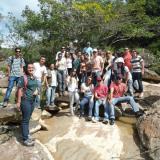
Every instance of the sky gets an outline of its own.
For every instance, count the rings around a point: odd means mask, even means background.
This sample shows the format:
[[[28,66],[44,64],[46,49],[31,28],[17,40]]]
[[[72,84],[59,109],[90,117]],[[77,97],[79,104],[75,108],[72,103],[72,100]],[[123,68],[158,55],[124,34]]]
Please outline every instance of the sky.
[[[0,23],[0,34],[2,34],[5,39],[8,33],[8,29],[7,31],[6,24],[8,23],[7,18],[8,12],[12,12],[15,17],[19,19],[21,19],[21,14],[23,9],[24,11],[25,6],[28,5],[30,9],[35,10],[33,11],[38,11],[38,0],[0,0],[0,12],[4,17]],[[5,47],[6,43],[2,44],[2,47]]]

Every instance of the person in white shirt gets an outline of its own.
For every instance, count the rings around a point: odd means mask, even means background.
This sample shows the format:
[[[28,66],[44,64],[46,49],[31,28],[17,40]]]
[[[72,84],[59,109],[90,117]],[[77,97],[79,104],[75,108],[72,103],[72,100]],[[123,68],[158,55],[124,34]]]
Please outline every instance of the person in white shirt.
[[[61,51],[58,51],[56,55],[56,60],[58,60],[58,55],[61,54],[64,59],[66,52],[65,47],[61,47]]]
[[[67,68],[68,74],[69,76],[72,70],[72,61],[71,54],[68,52],[67,51],[65,56],[66,58]]]
[[[70,106],[70,110],[72,117],[74,114],[74,110],[76,109],[78,108],[79,102],[78,86],[78,78],[76,74],[76,70],[73,70],[71,73],[71,75],[67,77],[66,82],[68,88],[69,96]],[[74,109],[73,106],[74,103],[76,103],[76,108]]]
[[[46,98],[47,98],[46,103],[47,107],[53,107],[55,106],[54,102],[55,98],[55,93],[57,85],[57,70],[55,70],[54,65],[55,64],[51,64],[50,66],[50,70],[49,68],[47,72],[46,87],[47,85]]]
[[[46,81],[47,70],[45,65],[46,59],[43,55],[42,57],[41,55],[40,60],[39,62],[36,62],[33,64],[34,68],[34,74],[33,74],[35,78],[36,78],[38,82],[38,86],[39,94],[36,98],[36,101],[35,106],[39,108],[40,108],[40,97],[42,86]]]
[[[66,86],[65,81],[67,73],[67,67],[66,58],[61,56],[63,55],[61,54],[58,55],[58,60],[56,61],[57,73],[58,80],[59,94],[60,96],[64,95],[64,93]]]

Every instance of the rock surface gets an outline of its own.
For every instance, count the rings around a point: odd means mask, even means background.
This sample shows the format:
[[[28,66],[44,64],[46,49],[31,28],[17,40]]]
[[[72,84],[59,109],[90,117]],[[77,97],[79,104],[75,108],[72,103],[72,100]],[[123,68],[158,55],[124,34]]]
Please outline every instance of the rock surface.
[[[154,109],[150,109],[145,116],[141,117],[137,122],[136,126],[137,126],[138,133],[142,144],[147,150],[150,157],[154,160],[159,160],[160,158],[160,122],[160,109],[159,111],[160,106],[155,106],[155,108]]]
[[[21,143],[16,140],[16,138],[12,138],[12,139],[1,145],[0,146],[0,160],[54,160],[52,156],[49,152],[44,145],[43,145],[38,141],[36,139],[36,143],[34,147],[26,147],[21,144]]]
[[[21,121],[21,112],[18,111],[16,107],[7,107],[5,108],[1,108],[0,111],[0,124],[17,123],[20,123]]]
[[[6,76],[5,78],[1,78],[0,81],[0,88],[7,88],[8,86],[8,78]]]
[[[153,82],[160,83],[160,74],[159,76],[156,72],[146,69],[145,68],[145,72],[143,76],[143,79],[149,81]]]

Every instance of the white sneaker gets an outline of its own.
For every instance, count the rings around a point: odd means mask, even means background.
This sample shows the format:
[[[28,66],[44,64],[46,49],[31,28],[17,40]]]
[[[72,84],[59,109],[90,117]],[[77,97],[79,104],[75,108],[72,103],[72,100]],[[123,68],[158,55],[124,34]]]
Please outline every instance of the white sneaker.
[[[99,121],[93,117],[92,120],[93,123],[97,123]]]

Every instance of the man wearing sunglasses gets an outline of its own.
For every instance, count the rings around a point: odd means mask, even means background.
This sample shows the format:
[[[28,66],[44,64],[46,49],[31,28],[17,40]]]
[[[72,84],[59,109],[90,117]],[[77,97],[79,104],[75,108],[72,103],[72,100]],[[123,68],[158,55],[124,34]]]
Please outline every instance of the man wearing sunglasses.
[[[8,82],[8,86],[4,99],[3,103],[3,107],[7,107],[10,96],[15,82],[16,82],[17,85],[19,79],[23,74],[23,68],[25,65],[24,59],[22,58],[21,49],[19,48],[15,48],[15,54],[14,56],[10,56],[7,60],[7,72]]]

